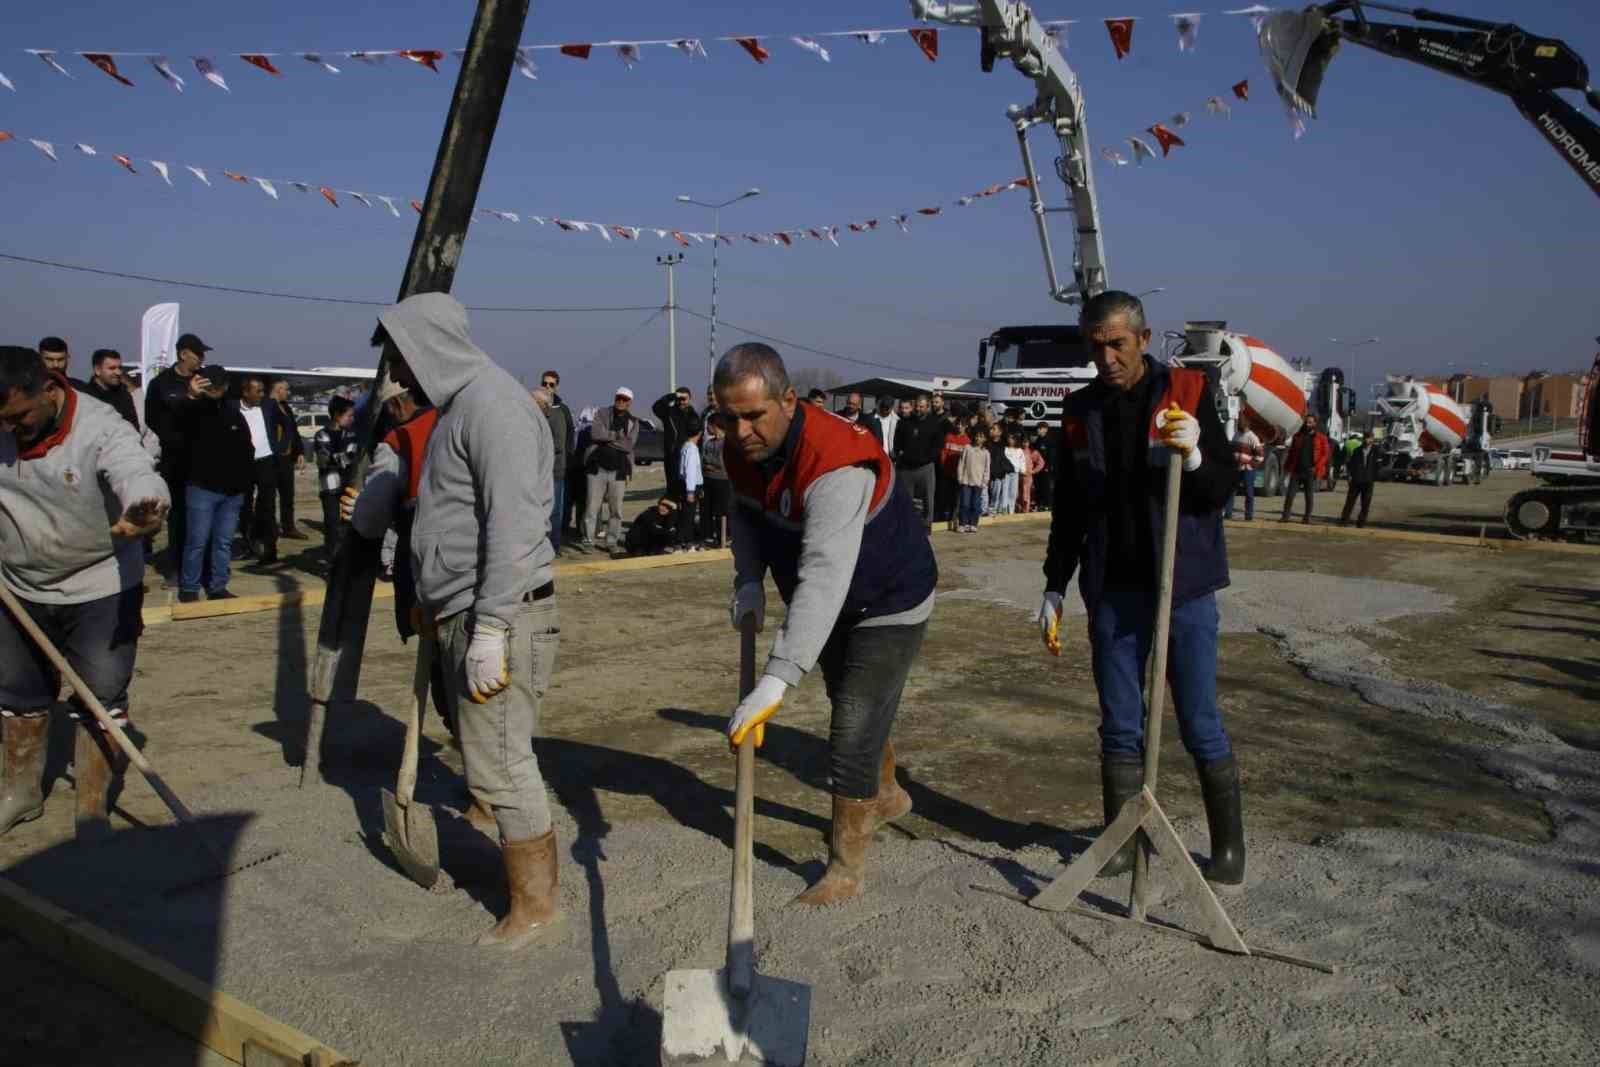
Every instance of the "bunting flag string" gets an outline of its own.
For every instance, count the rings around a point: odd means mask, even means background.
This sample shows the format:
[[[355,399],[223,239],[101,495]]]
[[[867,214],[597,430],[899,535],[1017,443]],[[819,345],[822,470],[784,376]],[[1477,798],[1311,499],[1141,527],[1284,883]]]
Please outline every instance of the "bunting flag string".
[[[1166,158],[1173,148],[1186,146],[1187,142],[1174,131],[1189,126],[1193,119],[1191,111],[1178,111],[1162,122],[1155,123],[1142,132],[1152,137],[1160,148],[1160,158]],[[1156,150],[1140,136],[1129,136],[1124,140],[1131,152],[1133,165],[1142,166],[1145,159],[1156,159]],[[1226,119],[1231,117],[1232,108],[1219,94],[1205,100],[1205,111],[1214,117]],[[1129,159],[1112,147],[1102,147],[1099,152],[1100,158],[1107,164],[1117,167],[1128,165]],[[1230,88],[1233,96],[1242,101],[1248,101],[1249,86],[1247,78],[1236,83]]]
[[[527,79],[536,81],[538,70],[531,53],[545,49],[573,59],[587,60],[596,48],[612,49],[629,69],[641,60],[645,48],[658,47],[675,50],[691,59],[708,60],[707,41],[736,46],[758,64],[766,64],[774,55],[765,43],[782,37],[826,63],[833,59],[824,41],[847,38],[871,46],[881,45],[894,36],[911,41],[930,62],[938,61],[940,29],[924,26],[822,31],[805,34],[743,34],[708,37],[682,36],[673,38],[525,44],[516,50],[516,70]],[[378,67],[389,57],[399,57],[437,73],[441,62],[464,55],[463,49],[405,48],[391,49],[220,52],[189,57],[202,77],[217,88],[232,91],[211,56],[231,56],[276,79],[286,75],[278,60],[295,57],[330,75],[340,75],[344,69],[335,61],[343,59]],[[185,85],[165,53],[133,50],[70,51],[32,48],[22,49],[62,76],[74,77],[57,57],[75,54],[123,86],[134,86],[134,79],[118,65],[118,59],[135,58],[148,61],[161,78],[181,93]],[[1136,23],[1161,16],[1125,16],[1103,18],[1115,58],[1120,60],[1131,54]],[[1181,12],[1164,16],[1174,28],[1179,52],[1194,52],[1203,12]],[[1222,10],[1219,15],[1248,17],[1256,34],[1271,8],[1257,5]],[[1041,23],[1062,49],[1066,47],[1068,27],[1079,19],[1060,19]],[[11,79],[0,73],[0,86],[17,91]]]
[[[808,226],[775,231],[758,231],[720,234],[532,214],[485,207],[476,210],[478,216],[513,224],[551,225],[564,232],[596,235],[608,243],[617,238],[634,242],[647,233],[687,248],[716,241],[731,246],[736,239],[759,245],[791,248],[797,240],[808,237],[838,247],[841,233],[865,234],[881,230],[879,215],[837,225]],[[223,168],[221,174],[232,181],[257,188],[272,201],[282,201],[282,185],[304,194],[317,193],[333,208],[343,207],[342,196],[371,209],[378,200],[394,218],[402,217],[395,202],[405,198],[336,187],[311,181],[266,177]],[[109,158],[132,175],[142,174],[136,163],[148,163],[164,183],[172,187],[171,165],[165,161],[110,152]],[[978,191],[955,199],[952,204],[961,208],[1008,191],[1031,187],[1028,178],[1019,178],[994,183]],[[938,217],[945,212],[942,203],[888,215],[902,233],[910,233],[910,216]],[[55,142],[30,137],[25,140],[51,161],[60,162]],[[214,188],[207,168],[177,163],[206,188]],[[77,141],[73,146],[81,156],[98,158],[102,153],[95,146]],[[0,143],[18,140],[11,131],[0,130]],[[406,200],[419,215],[423,206],[418,199]]]

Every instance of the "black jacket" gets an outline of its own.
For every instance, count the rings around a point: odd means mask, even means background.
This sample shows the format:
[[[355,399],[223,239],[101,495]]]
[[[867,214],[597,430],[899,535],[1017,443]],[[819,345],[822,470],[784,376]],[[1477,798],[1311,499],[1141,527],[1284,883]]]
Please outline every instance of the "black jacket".
[[[80,392],[113,407],[133,428],[136,433],[141,431],[132,395],[124,384],[114,389],[105,389],[93,378],[78,387]]]
[[[269,439],[275,455],[286,458],[294,458],[304,454],[304,442],[299,433],[296,414],[288,404],[273,400],[269,397],[263,400],[262,407],[265,417]]]
[[[1381,457],[1376,446],[1366,446],[1348,455],[1345,460],[1346,470],[1351,483],[1355,485],[1365,485],[1375,483],[1381,464]]]
[[[658,399],[653,405],[651,410],[659,422],[663,439],[664,459],[669,471],[676,471],[675,459],[683,443],[699,425],[700,417],[692,406],[680,407],[676,404],[677,393],[669,393]]]
[[[249,429],[236,400],[226,398],[218,400],[202,397],[180,408],[178,429],[188,446],[186,482],[227,496],[242,492],[254,481],[254,447]]]
[[[1002,480],[1011,473],[1015,473],[1014,466],[1005,453],[1006,447],[1003,442],[990,441],[985,445],[990,457],[990,482]]]
[[[1127,477],[1124,472],[1107,470],[1103,411],[1114,397],[1109,388],[1100,379],[1065,399],[1055,470],[1054,508],[1044,570],[1047,591],[1064,592],[1075,571],[1080,571],[1080,593],[1092,616],[1105,588],[1110,545],[1111,479]],[[1225,587],[1230,583],[1221,512],[1238,479],[1230,443],[1216,411],[1214,389],[1208,381],[1195,408],[1200,427],[1201,467],[1182,476],[1173,593],[1175,606]],[[1153,545],[1160,546],[1164,518],[1165,476],[1152,469],[1145,483],[1144,509]],[[1151,375],[1145,419],[1151,419],[1168,388],[1169,368],[1146,357],[1147,373]],[[1159,582],[1159,557],[1147,581],[1153,597]]]
[[[156,435],[162,445],[164,466],[170,455],[175,460],[187,453],[178,414],[192,403],[188,393],[188,379],[177,375],[174,368],[169,367],[155,376],[146,388],[146,424]]]
[[[893,459],[901,466],[916,468],[936,462],[940,455],[944,442],[945,431],[944,420],[929,413],[923,416],[915,415],[901,419],[896,428]]]

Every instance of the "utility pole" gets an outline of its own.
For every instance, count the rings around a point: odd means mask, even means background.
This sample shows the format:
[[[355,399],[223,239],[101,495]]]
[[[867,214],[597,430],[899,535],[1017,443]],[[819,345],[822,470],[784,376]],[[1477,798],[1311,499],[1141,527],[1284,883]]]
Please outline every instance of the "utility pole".
[[[720,210],[734,203],[760,195],[761,189],[753,187],[740,194],[718,203],[703,202],[684,195],[676,196],[677,201],[712,210],[713,215],[711,293],[710,316],[710,328],[708,342],[708,366],[707,383],[712,379],[716,359],[717,291],[718,244],[723,240],[720,229]]]
[[[684,257],[680,252],[656,256],[656,263],[666,268],[668,284],[668,299],[667,303],[668,323],[668,392],[673,394],[677,390],[676,371],[676,325],[675,316],[676,308],[674,267],[683,261]]]
[[[397,300],[422,292],[448,292],[451,288],[528,13],[529,0],[479,0]],[[365,541],[347,528],[328,580],[318,634],[317,654],[310,681],[310,704],[301,786],[309,777],[322,781],[321,753],[327,710],[333,704],[355,698],[379,558],[379,543]],[[387,362],[381,358],[359,428],[363,456],[345,483],[358,485],[364,480],[373,447],[380,406],[374,400],[388,379]]]

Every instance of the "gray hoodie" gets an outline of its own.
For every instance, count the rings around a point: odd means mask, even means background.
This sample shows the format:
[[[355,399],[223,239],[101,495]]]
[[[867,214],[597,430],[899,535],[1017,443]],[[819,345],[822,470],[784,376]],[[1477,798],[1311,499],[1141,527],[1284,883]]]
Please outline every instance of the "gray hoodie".
[[[439,414],[425,453],[412,534],[412,561],[419,601],[442,619],[466,609],[509,628],[523,595],[551,581],[554,554],[547,537],[553,496],[551,465],[553,444],[549,426],[526,389],[469,340],[465,308],[447,294],[429,293],[410,297],[378,316]]]

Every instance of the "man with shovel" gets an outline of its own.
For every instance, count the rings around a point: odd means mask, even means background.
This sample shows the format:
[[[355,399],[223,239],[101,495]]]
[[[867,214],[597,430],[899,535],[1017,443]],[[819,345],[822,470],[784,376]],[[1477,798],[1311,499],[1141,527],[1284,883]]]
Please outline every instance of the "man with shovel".
[[[797,398],[779,353],[764,344],[738,344],[721,358],[714,375],[718,413],[725,429],[724,460],[736,501],[729,522],[735,560],[735,591],[730,608],[734,626],[753,613],[758,630],[765,620],[764,578],[769,572],[789,610],[760,678],[729,719],[728,732],[736,747],[751,730],[759,747],[766,722],[778,709],[787,691],[820,663],[832,709],[829,768],[833,794],[828,866],[822,878],[798,897],[796,903],[824,905],[856,896],[863,885],[866,848],[877,828],[910,812],[911,799],[895,781],[891,730],[908,673],[921,645],[934,602],[937,567],[923,520],[874,434]]]
[[[159,530],[169,505],[168,488],[133,430],[115,409],[72,388],[62,374],[47,371],[39,353],[26,347],[0,346],[0,580],[116,720],[125,725],[142,609],[143,539]],[[0,728],[4,734],[4,779],[0,786],[0,834],[43,813],[42,787],[50,712],[61,682],[48,658],[8,610],[0,609]],[[108,829],[107,798],[126,763],[95,721],[86,720],[77,735],[74,759],[78,832],[91,833]]]
[[[1062,601],[1075,570],[1087,612],[1091,662],[1101,710],[1101,769],[1105,819],[1108,824],[1143,787],[1145,666],[1154,638],[1168,448],[1183,452],[1167,675],[1183,742],[1198,769],[1211,840],[1211,861],[1204,876],[1216,886],[1243,885],[1245,857],[1238,773],[1216,698],[1218,614],[1214,593],[1229,583],[1221,513],[1238,477],[1231,447],[1216,411],[1212,387],[1200,371],[1166,367],[1146,354],[1151,335],[1137,297],[1110,290],[1086,302],[1079,320],[1100,377],[1065,401],[1056,469],[1057,487],[1045,567],[1046,589],[1038,619],[1047,649],[1059,657]],[[1132,839],[1101,869],[1104,876],[1124,873],[1135,864]]]
[[[509,913],[476,943],[510,949],[523,947],[556,917],[558,857],[547,794],[532,747],[541,702],[554,661],[559,634],[549,536],[552,497],[550,428],[524,387],[471,342],[462,304],[444,293],[425,293],[409,297],[381,314],[378,335],[392,377],[421,403],[435,406],[438,416],[423,448],[411,535],[411,554],[417,598],[422,614],[437,627],[438,650],[450,683],[445,689],[458,727],[469,790],[492,811],[501,839],[510,900]]]

